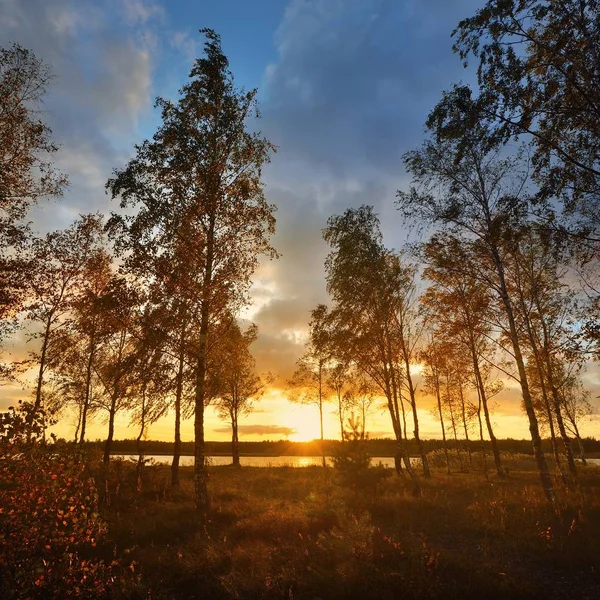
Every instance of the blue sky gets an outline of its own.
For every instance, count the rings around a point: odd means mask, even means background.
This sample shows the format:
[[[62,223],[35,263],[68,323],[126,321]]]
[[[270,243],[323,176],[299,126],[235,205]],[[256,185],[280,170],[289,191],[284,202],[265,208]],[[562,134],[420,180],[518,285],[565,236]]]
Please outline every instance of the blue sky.
[[[393,205],[396,190],[408,184],[401,162],[402,153],[421,144],[424,120],[444,90],[456,81],[473,81],[473,70],[465,69],[451,48],[451,32],[460,19],[473,13],[484,2],[472,0],[229,0],[212,1],[93,0],[0,0],[0,47],[16,40],[50,64],[57,77],[45,104],[46,117],[61,148],[58,164],[70,176],[71,186],[63,199],[37,208],[32,215],[40,231],[65,226],[79,213],[113,209],[103,187],[112,170],[124,166],[136,143],[152,135],[159,121],[153,106],[155,96],[174,97],[186,78],[194,57],[201,53],[203,40],[197,30],[208,26],[219,33],[238,87],[259,88],[262,117],[258,127],[279,149],[265,173],[268,199],[278,205],[278,231],[274,241],[283,258],[263,265],[257,274],[254,295],[256,302],[250,314],[261,330],[255,351],[260,367],[288,376],[299,353],[310,309],[326,299],[323,266],[327,248],[320,235],[328,217],[364,203],[373,204],[379,212],[387,245],[400,248],[407,238]],[[297,422],[282,398],[272,398],[273,407],[248,419],[262,425],[271,418],[273,428],[285,425],[284,413]],[[518,411],[518,397],[510,392],[497,414],[513,419]],[[510,434],[527,436],[524,419],[522,427],[510,424]],[[389,429],[384,415],[377,417],[377,429]]]

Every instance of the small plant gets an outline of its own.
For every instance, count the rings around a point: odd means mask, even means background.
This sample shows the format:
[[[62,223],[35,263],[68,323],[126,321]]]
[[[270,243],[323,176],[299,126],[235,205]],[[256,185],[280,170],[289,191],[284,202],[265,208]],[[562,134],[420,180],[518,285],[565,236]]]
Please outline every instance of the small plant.
[[[363,489],[376,486],[383,477],[387,476],[386,470],[380,467],[375,468],[371,467],[371,458],[368,452],[367,443],[368,436],[364,434],[364,429],[359,419],[352,413],[343,432],[344,441],[333,455],[332,460],[334,468],[339,476],[340,484],[357,489]]]

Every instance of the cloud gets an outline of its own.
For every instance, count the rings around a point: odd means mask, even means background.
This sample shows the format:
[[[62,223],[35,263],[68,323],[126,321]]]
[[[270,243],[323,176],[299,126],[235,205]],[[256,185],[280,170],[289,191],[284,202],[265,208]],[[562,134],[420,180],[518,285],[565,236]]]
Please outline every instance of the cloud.
[[[251,317],[259,327],[259,338],[253,351],[261,367],[289,377],[302,348],[310,312],[319,302],[326,302],[324,262],[328,249],[320,234],[330,216],[363,204],[373,204],[380,215],[387,245],[397,248],[406,242],[409,234],[401,229],[393,203],[396,191],[406,181],[401,164],[401,155],[419,143],[422,137],[422,123],[444,89],[461,76],[461,62],[451,52],[450,31],[459,18],[469,13],[474,3],[464,0],[452,4],[435,0],[435,13],[414,1],[349,0],[341,3],[324,0],[294,0],[289,3],[275,37],[279,59],[266,67],[260,128],[280,149],[265,171],[268,199],[277,205],[278,230],[273,243],[282,255],[280,261],[268,264],[269,276],[277,285],[266,293],[264,287],[256,289],[260,307]]]
[[[438,99],[442,90],[464,75],[459,59],[451,53],[450,32],[459,19],[470,12],[476,3],[466,0],[450,3],[439,1],[429,2],[426,8],[420,3],[367,0],[350,0],[342,2],[295,0],[289,4],[276,36],[279,60],[267,68],[265,119],[279,142],[280,137],[285,139],[286,152],[292,152],[310,160],[312,164],[326,165],[339,174],[372,168],[397,170],[401,153],[419,141],[423,122],[427,112]]]
[[[69,175],[70,185],[61,203],[62,210],[56,210],[54,205],[43,204],[31,215],[36,225],[44,231],[66,226],[76,214],[100,209],[108,213],[109,203],[103,187],[115,167],[123,165],[135,141],[140,141],[139,122],[151,107],[152,50],[148,46],[146,33],[158,11],[139,0],[116,6],[109,0],[99,4],[86,0],[75,3],[68,0],[30,0],[26,3],[10,0],[0,0],[0,12],[11,17],[0,21],[0,46],[14,41],[31,50],[51,67],[55,77],[45,99],[45,118],[53,131],[53,138],[62,148],[54,157],[57,166]]]
[[[274,435],[281,434],[287,436],[292,435],[298,431],[294,428],[272,425],[238,425],[238,432],[243,435]],[[232,429],[229,427],[222,427],[220,428],[214,428],[212,432],[219,433],[229,433]]]
[[[370,439],[393,439],[393,432],[390,430],[367,430],[367,433]]]
[[[165,14],[164,8],[158,4],[141,0],[124,0],[123,6],[125,16],[129,24],[134,25],[141,23],[144,24],[153,19],[157,18],[163,21]]]

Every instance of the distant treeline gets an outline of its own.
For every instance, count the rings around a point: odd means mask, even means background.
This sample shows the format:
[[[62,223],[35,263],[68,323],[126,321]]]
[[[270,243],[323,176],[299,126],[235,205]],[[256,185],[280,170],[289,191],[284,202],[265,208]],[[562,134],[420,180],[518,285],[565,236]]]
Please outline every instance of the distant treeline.
[[[321,454],[320,442],[316,440],[309,442],[295,442],[284,440],[272,441],[252,441],[238,442],[241,455],[274,456],[317,456]],[[390,439],[370,439],[366,441],[370,456],[393,457],[398,443]],[[510,453],[533,454],[532,440],[507,438],[498,440],[499,451]],[[173,453],[173,442],[150,440],[143,443],[143,451],[147,454],[161,454],[168,455]],[[231,455],[231,442],[207,441],[204,447],[207,455]],[[138,452],[136,439],[113,441],[113,454],[134,454]],[[589,437],[582,440],[587,454],[600,453],[600,440]],[[423,441],[426,451],[443,450],[442,440],[432,439]],[[324,440],[325,454],[332,455],[342,443],[338,440]],[[193,455],[194,447],[193,442],[182,442],[182,455]],[[410,455],[418,455],[418,448],[413,439],[408,441]],[[86,446],[101,449],[105,442],[98,440],[94,442],[87,442]],[[481,441],[470,441],[471,451],[481,451]],[[551,442],[546,438],[543,442],[545,452],[551,452]],[[461,450],[466,450],[466,441],[460,440],[458,445]],[[486,444],[486,451],[491,452],[491,445],[489,440]],[[449,449],[455,448],[456,444],[448,440]]]

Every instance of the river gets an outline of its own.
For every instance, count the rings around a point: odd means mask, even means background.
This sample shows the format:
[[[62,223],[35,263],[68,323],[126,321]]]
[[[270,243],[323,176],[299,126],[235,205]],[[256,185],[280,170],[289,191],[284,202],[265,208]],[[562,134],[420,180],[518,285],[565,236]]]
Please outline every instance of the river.
[[[320,466],[323,459],[319,456],[240,456],[240,462],[242,466],[255,467],[299,467]],[[211,456],[207,458],[211,466],[223,466],[232,464],[232,456]],[[172,455],[148,455],[144,458],[151,459],[156,464],[172,464]],[[372,457],[371,464],[374,465],[381,463],[386,467],[393,468],[394,464],[394,459],[390,457]],[[189,455],[180,457],[180,466],[192,466],[194,461],[194,457]],[[127,460],[132,460],[137,461],[138,455],[127,454],[125,455],[112,455]],[[420,459],[412,457],[411,461],[413,464],[418,463]],[[328,463],[331,464],[331,458],[328,458]]]
[[[320,466],[322,460],[320,456],[240,456],[240,462],[242,466],[255,467],[299,467]],[[210,466],[220,466],[231,465],[232,461],[231,456],[212,456],[208,458]],[[384,467],[390,468],[394,468],[394,459],[391,457],[372,457],[371,462],[372,465],[377,465],[381,463]],[[172,455],[148,455],[145,459],[151,459],[156,464],[171,464],[172,460]],[[193,465],[194,457],[189,455],[180,457],[180,466],[189,466]],[[125,460],[132,460],[137,461],[137,455],[129,454],[124,455],[115,455]],[[587,459],[590,464],[600,466],[600,458],[591,458]],[[420,459],[414,457],[410,459],[413,465],[419,465]],[[330,465],[331,459],[327,458]]]

